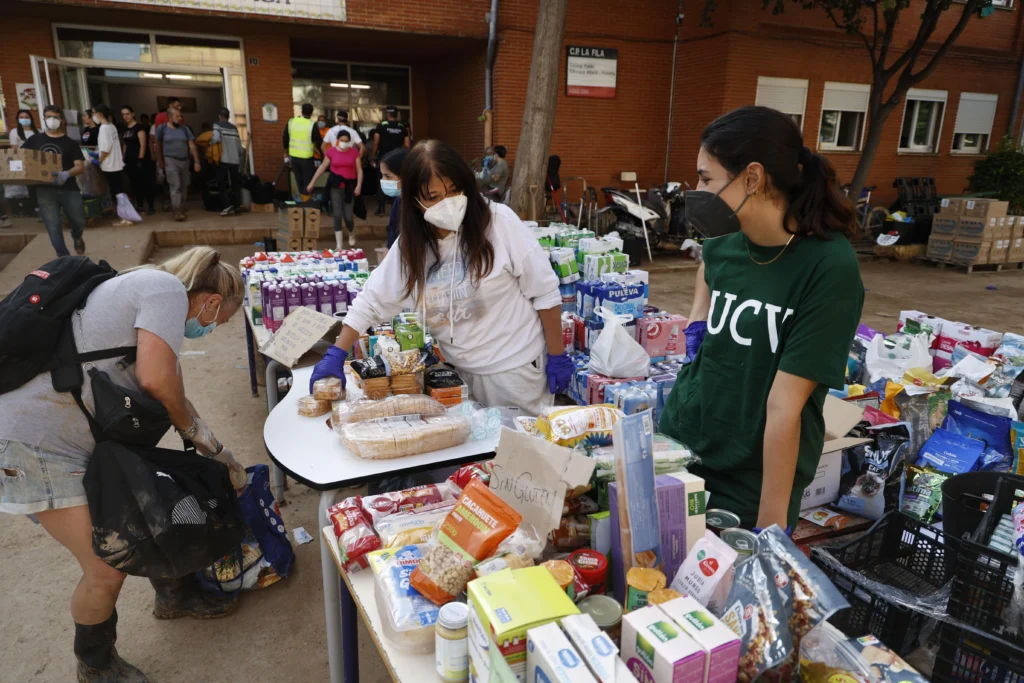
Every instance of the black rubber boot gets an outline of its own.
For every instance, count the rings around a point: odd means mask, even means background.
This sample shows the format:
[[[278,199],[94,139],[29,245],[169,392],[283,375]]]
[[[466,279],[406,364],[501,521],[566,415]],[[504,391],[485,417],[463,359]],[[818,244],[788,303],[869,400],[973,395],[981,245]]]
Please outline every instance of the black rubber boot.
[[[155,590],[154,616],[159,619],[175,619],[185,617],[191,617],[199,619],[215,619],[228,616],[237,609],[238,600],[237,596],[225,597],[208,593],[202,590],[193,575],[176,579],[149,579]]]
[[[77,658],[77,683],[148,683],[148,679],[140,670],[124,661],[118,654],[114,645],[117,637],[116,631],[117,615],[116,610],[106,622],[94,625],[75,624],[74,652]]]

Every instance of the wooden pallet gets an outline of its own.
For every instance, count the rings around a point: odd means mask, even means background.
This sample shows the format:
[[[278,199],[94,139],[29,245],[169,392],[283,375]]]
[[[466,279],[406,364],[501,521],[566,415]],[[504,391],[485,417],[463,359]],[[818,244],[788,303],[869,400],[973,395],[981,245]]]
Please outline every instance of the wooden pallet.
[[[995,273],[1013,271],[1024,269],[1024,263],[1001,263],[979,264],[962,264],[950,262],[943,262],[926,259],[921,259],[921,262],[932,264],[936,266],[941,270],[948,268],[955,269],[970,274],[976,271],[981,272]]]

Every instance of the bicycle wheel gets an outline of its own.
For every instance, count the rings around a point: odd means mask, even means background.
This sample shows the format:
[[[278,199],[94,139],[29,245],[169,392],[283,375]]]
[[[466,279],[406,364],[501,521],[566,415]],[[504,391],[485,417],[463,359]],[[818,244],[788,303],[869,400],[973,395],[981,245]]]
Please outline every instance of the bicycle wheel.
[[[870,209],[866,217],[864,227],[868,237],[875,239],[881,233],[886,231],[886,220],[890,214],[884,207],[875,207]]]

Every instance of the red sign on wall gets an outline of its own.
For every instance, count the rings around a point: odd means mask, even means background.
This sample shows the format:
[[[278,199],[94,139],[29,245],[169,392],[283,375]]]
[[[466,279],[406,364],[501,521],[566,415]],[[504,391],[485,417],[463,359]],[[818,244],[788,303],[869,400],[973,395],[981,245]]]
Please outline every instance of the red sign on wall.
[[[598,98],[615,98],[617,72],[617,49],[579,46],[567,46],[566,69],[566,96],[572,96]]]

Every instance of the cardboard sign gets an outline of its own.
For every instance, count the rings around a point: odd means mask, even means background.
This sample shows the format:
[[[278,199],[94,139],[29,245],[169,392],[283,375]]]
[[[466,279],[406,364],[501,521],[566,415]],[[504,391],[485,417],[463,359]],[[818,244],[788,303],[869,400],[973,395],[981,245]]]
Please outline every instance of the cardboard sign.
[[[568,449],[504,427],[497,450],[489,486],[494,492],[523,516],[524,523],[529,522],[545,537],[550,531],[559,528],[566,491],[589,484],[596,461]]]
[[[306,307],[301,307],[289,313],[282,325],[273,336],[260,348],[261,352],[289,368],[294,367],[298,360],[340,321],[332,317],[318,312]]]

